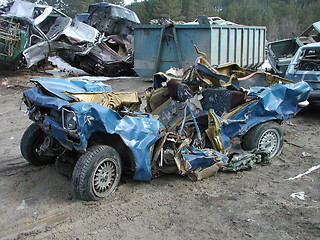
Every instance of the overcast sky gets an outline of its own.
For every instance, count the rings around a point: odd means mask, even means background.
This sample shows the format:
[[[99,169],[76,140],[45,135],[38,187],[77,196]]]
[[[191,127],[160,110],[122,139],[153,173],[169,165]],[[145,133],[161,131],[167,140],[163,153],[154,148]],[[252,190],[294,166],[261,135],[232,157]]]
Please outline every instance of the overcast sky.
[[[127,5],[133,2],[133,0],[124,0],[125,4]]]
[[[127,5],[132,3],[133,2],[135,1],[133,0],[124,0],[125,4]],[[138,2],[139,2],[144,0],[138,0]],[[0,0],[0,1],[1,1],[2,0]]]

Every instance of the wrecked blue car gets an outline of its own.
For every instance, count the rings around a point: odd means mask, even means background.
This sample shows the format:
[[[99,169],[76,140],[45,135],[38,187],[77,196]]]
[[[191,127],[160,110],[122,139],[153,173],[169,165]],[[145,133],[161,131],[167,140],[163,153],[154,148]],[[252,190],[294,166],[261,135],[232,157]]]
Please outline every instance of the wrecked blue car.
[[[72,192],[75,198],[90,201],[105,197],[116,189],[123,174],[130,174],[136,180],[147,181],[166,173],[176,173],[189,176],[192,180],[200,180],[212,175],[219,170],[229,168],[230,164],[249,157],[251,162],[259,162],[263,158],[272,158],[280,152],[283,144],[283,133],[279,124],[298,113],[302,107],[306,106],[310,88],[306,82],[291,83],[291,81],[262,72],[257,72],[240,68],[235,63],[213,68],[203,56],[198,58],[193,66],[186,70],[172,69],[166,73],[159,73],[155,75],[153,87],[146,91],[147,104],[143,113],[139,109],[141,102],[137,93],[123,93],[113,92],[111,87],[100,82],[92,82],[84,80],[73,81],[58,79],[43,78],[31,80],[36,86],[23,92],[23,96],[30,118],[33,122],[25,132],[21,140],[21,152],[25,159],[36,166],[55,162],[58,169],[70,170]]]

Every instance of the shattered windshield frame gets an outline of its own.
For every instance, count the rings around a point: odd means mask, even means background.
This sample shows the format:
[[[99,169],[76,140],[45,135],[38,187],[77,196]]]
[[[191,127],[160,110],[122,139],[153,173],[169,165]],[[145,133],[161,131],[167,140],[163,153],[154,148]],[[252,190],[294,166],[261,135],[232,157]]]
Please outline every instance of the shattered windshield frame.
[[[110,5],[111,11],[111,15],[112,17],[116,17],[129,20],[130,21],[134,22],[138,24],[140,24],[140,21],[136,14],[132,11],[131,10],[116,6],[112,5],[111,7]]]

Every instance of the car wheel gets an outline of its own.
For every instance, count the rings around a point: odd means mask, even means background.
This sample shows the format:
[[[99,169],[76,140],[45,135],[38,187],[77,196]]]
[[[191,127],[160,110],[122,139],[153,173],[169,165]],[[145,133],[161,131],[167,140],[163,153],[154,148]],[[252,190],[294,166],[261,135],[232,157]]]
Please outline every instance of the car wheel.
[[[120,157],[117,151],[111,147],[104,145],[97,145],[90,148],[82,155],[80,157],[75,166],[72,176],[71,185],[73,194],[75,198],[87,201],[95,201],[105,197],[115,191],[118,186],[120,180],[122,169]]]
[[[242,144],[243,149],[246,150],[250,150],[257,149],[269,151],[271,159],[273,157],[280,153],[281,150],[283,145],[283,132],[279,124],[275,122],[267,122],[258,125],[249,130],[247,134],[243,137]]]
[[[23,135],[21,139],[20,146],[21,153],[24,158],[30,163],[33,165],[37,165],[37,166],[49,164],[54,163],[55,160],[55,156],[51,155],[46,155],[44,151],[43,153],[41,150],[41,146],[45,140],[47,136],[45,133],[37,123],[32,123],[26,130]],[[49,141],[48,138],[47,141]]]

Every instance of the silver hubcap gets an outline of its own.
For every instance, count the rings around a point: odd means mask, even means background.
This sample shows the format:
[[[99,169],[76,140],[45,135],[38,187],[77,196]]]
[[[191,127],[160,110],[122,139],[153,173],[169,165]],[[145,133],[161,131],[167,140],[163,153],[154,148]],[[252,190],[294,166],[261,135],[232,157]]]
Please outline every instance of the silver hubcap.
[[[270,157],[274,157],[278,150],[280,142],[280,136],[277,130],[269,129],[268,131],[264,132],[259,140],[259,143],[258,148],[262,150],[266,150],[266,151],[270,152]]]
[[[105,196],[108,192],[108,191],[112,190],[112,187],[115,181],[116,175],[116,166],[112,159],[104,159],[96,168],[93,175],[93,190],[95,194],[99,197],[101,197]]]

